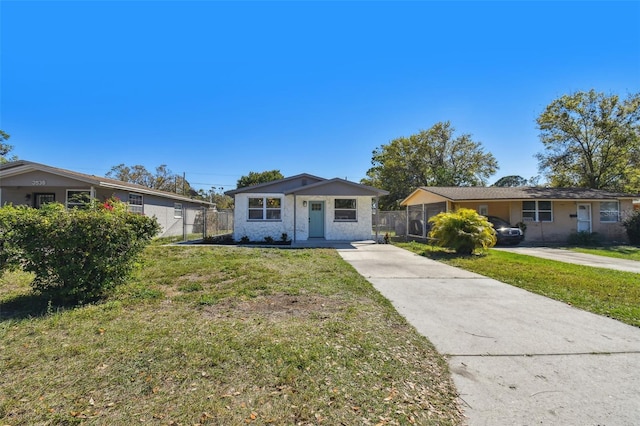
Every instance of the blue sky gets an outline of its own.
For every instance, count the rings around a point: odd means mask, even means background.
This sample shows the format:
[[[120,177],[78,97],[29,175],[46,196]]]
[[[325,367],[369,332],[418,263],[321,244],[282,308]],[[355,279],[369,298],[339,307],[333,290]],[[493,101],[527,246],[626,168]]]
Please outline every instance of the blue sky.
[[[489,183],[509,174],[530,178],[538,173],[534,154],[542,150],[535,119],[550,102],[564,94],[590,89],[623,96],[640,91],[640,2],[460,2],[355,2],[77,1],[0,1],[0,128],[9,134],[18,158],[103,176],[114,166],[141,164],[151,171],[163,163],[197,188],[234,188],[239,176],[277,168],[286,176],[302,173],[360,181],[371,166],[371,151],[397,137],[408,136],[441,121],[450,121],[458,134],[467,133],[498,159],[500,169]]]

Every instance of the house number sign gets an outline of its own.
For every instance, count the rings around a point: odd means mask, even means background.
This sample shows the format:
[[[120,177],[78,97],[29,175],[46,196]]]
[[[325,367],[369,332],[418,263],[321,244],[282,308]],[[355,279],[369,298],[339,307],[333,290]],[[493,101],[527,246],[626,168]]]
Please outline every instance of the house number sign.
[[[33,180],[32,182],[32,186],[44,186],[46,185],[46,181],[44,180]]]

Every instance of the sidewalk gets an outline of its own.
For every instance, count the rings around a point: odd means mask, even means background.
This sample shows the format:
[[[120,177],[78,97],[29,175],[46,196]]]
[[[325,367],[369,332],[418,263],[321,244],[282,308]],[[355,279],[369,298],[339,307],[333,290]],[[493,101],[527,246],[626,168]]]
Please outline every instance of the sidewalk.
[[[341,256],[372,283],[419,332],[427,337],[447,359],[469,425],[640,425],[640,329],[607,318],[592,314],[500,282],[419,256],[391,245],[354,244],[349,249],[338,249]]]

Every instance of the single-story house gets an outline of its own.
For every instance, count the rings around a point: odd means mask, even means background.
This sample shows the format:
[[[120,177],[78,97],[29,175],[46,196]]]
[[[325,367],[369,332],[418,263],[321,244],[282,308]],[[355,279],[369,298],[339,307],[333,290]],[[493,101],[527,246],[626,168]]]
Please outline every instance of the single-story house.
[[[127,203],[130,211],[156,218],[162,228],[160,236],[178,236],[202,231],[193,228],[202,221],[194,220],[186,221],[187,210],[200,212],[205,208],[213,207],[212,203],[169,192],[156,190],[143,186],[112,179],[85,174],[28,161],[20,160],[0,165],[0,206],[7,204],[20,205],[27,205],[38,208],[43,204],[51,202],[61,202],[69,208],[76,206],[90,198],[105,200],[114,196]]]
[[[625,217],[633,211],[633,199],[638,198],[638,194],[627,194],[602,190],[583,188],[506,187],[420,187],[414,191],[400,203],[407,208],[407,219],[406,230],[407,234],[426,238],[428,231],[428,219],[441,212],[454,211],[459,208],[473,209],[484,216],[497,216],[514,225],[520,223],[526,225],[525,242],[565,242],[572,233],[582,232],[597,233],[606,241],[627,241],[627,235],[622,223]]]
[[[295,242],[316,239],[331,241],[354,241],[371,239],[373,232],[372,216],[374,198],[388,194],[387,191],[337,178],[326,179],[306,174],[301,174],[266,183],[240,188],[225,193],[235,199],[233,239],[238,240],[247,238],[251,241],[264,241],[267,237],[279,242],[284,237]]]

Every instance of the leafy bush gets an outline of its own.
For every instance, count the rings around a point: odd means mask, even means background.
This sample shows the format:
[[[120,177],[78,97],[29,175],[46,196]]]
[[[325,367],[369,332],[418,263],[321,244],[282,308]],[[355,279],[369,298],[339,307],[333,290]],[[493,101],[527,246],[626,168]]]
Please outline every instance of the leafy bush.
[[[626,229],[626,232],[630,243],[637,246],[640,246],[640,210],[636,210],[628,217],[623,221],[623,225]]]
[[[496,235],[492,225],[487,221],[486,217],[479,215],[475,210],[462,208],[454,212],[446,213],[441,213],[429,219],[429,221],[432,226],[428,236],[433,239],[435,244],[439,246],[453,249],[459,254],[471,254],[477,249],[484,249],[492,247],[496,244]]]
[[[1,209],[0,232],[5,238],[1,257],[7,266],[20,265],[23,270],[36,274],[31,287],[57,301],[66,302],[85,302],[101,297],[106,292],[126,280],[134,265],[136,257],[159,231],[160,227],[156,219],[127,212],[126,205],[114,199],[102,204],[93,204],[86,209],[67,209],[59,203],[48,204],[39,209],[22,206],[16,207],[6,206]]]
[[[602,242],[599,234],[585,231],[581,231],[579,232],[570,234],[567,241],[569,245],[576,246],[596,246],[601,245]]]

